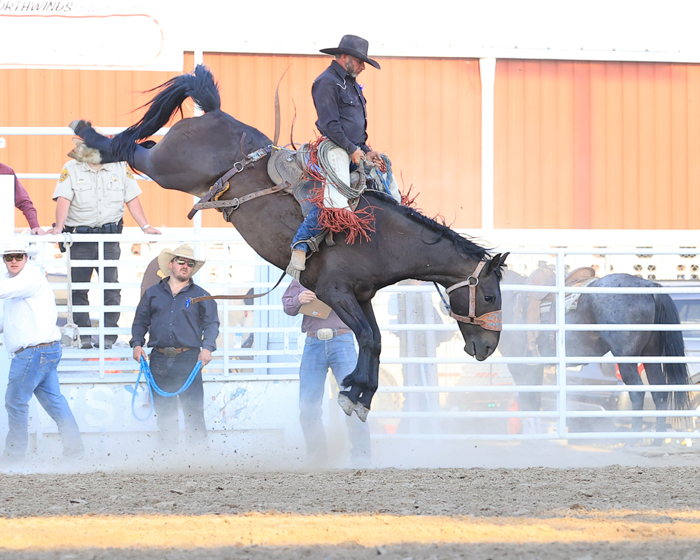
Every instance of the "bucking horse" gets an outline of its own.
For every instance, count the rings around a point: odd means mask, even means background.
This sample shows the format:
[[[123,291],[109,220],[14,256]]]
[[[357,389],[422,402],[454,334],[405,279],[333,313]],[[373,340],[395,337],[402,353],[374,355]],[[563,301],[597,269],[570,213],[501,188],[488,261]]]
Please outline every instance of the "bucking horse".
[[[379,289],[406,279],[429,281],[442,285],[448,293],[451,316],[456,319],[465,342],[464,350],[481,362],[497,348],[501,327],[501,296],[499,284],[506,255],[496,254],[412,208],[400,204],[381,192],[365,191],[358,202],[357,210],[372,213],[374,222],[369,239],[350,243],[345,236],[336,234],[330,244],[324,244],[308,261],[299,281],[332,308],[356,336],[360,348],[355,370],[345,378],[338,400],[346,414],[356,413],[364,422],[377,389],[381,340],[371,301]],[[138,122],[112,138],[101,135],[86,120],[75,120],[70,126],[89,148],[99,151],[99,163],[125,161],[134,169],[148,176],[162,187],[203,197],[201,207],[218,208],[252,248],[265,260],[284,270],[290,259],[292,240],[303,218],[299,204],[284,181],[277,184],[268,175],[267,162],[277,148],[267,136],[222,111],[218,86],[207,67],[198,64],[193,73],[180,75],[156,88],[157,93],[145,106],[149,108]],[[169,121],[187,98],[192,98],[204,112],[202,116],[178,120],[158,143],[148,139]]]

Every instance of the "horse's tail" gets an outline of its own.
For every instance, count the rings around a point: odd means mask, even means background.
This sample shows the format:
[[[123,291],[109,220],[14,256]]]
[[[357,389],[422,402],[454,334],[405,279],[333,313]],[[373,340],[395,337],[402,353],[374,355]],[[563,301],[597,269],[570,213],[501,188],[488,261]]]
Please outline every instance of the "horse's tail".
[[[680,318],[674,302],[668,294],[656,294],[655,299],[655,324],[680,324]],[[665,356],[685,356],[685,351],[682,331],[659,331],[661,354]],[[690,384],[690,379],[687,364],[683,363],[662,364],[664,375],[668,384]],[[679,410],[689,410],[691,406],[688,392],[671,392],[669,402],[669,408]]]
[[[181,105],[188,97],[192,98],[205,113],[221,109],[221,101],[218,86],[211,72],[203,65],[197,65],[193,73],[180,75],[149,91],[159,91],[155,97],[141,107],[149,107],[144,115],[138,122],[114,137],[110,145],[112,153],[121,160],[133,165],[133,156],[138,141],[147,138],[155,133],[166,124],[179,109],[182,115]]]

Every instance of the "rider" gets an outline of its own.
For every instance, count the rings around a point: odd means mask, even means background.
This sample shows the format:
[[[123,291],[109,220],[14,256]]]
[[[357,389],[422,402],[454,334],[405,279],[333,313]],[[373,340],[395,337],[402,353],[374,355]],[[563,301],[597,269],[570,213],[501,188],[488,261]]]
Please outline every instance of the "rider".
[[[368,146],[366,101],[361,86],[356,81],[357,76],[365,69],[365,62],[380,70],[380,65],[368,56],[368,41],[353,35],[344,35],[337,48],[320,49],[322,53],[334,55],[335,59],[331,64],[312,84],[312,95],[318,118],[316,125],[322,135],[329,139],[336,145],[328,154],[328,163],[339,180],[349,186],[351,165],[355,167],[364,159],[384,170],[384,164],[381,154]],[[291,267],[297,271],[305,270],[306,254],[310,246],[305,242],[321,232],[318,221],[318,209],[315,205],[298,230],[293,241]],[[340,193],[331,182],[327,181],[324,186],[324,206],[328,208],[347,209],[351,212],[347,198]],[[401,197],[394,179],[390,188],[392,196],[400,202]]]

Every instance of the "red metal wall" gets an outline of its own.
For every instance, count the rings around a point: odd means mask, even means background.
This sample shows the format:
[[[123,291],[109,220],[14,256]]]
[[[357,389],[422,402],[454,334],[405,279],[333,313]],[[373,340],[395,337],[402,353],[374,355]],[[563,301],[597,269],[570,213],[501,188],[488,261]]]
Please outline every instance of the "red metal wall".
[[[358,80],[364,84],[368,105],[370,144],[390,156],[400,183],[420,193],[417,203],[429,215],[441,214],[457,227],[480,227],[480,90],[478,62],[474,60],[381,58],[382,71],[368,67]],[[65,126],[75,118],[86,118],[102,126],[127,126],[139,118],[142,111],[131,112],[151,98],[152,94],[138,94],[168,80],[174,74],[146,72],[28,70],[0,70],[0,126]],[[315,138],[315,113],[310,93],[312,81],[333,59],[327,56],[246,55],[206,53],[203,61],[211,67],[220,85],[223,109],[239,119],[258,128],[271,137],[274,132],[274,90],[285,69],[289,70],[281,85],[282,132],[280,143],[287,144],[296,105],[294,139],[298,143]],[[68,137],[6,137],[8,146],[0,152],[0,159],[21,173],[59,173],[72,144]],[[188,226],[186,215],[193,201],[189,195],[164,191],[151,183],[142,182],[142,201],[150,223],[155,226]],[[27,180],[25,184],[38,210],[41,224],[50,224],[54,221],[53,181]],[[202,219],[205,226],[225,225],[217,212],[207,211]],[[186,71],[192,70],[193,58],[189,54],[183,63]],[[17,226],[25,224],[23,216],[17,215]],[[127,225],[134,224],[127,216]]]
[[[501,228],[688,229],[700,228],[699,202],[700,164],[695,154],[700,153],[700,65],[620,62],[579,62],[498,60],[496,75],[495,118],[495,226]]]

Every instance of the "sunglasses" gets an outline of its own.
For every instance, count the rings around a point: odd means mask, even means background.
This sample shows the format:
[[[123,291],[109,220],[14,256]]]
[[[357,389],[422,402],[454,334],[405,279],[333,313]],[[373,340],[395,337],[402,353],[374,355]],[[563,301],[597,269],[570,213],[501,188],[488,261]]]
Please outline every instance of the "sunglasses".
[[[195,264],[195,261],[188,260],[180,258],[177,258],[172,261],[179,265],[183,266],[185,265],[189,267],[190,268],[194,268]]]
[[[5,262],[9,263],[13,261],[20,262],[26,257],[26,254],[4,254],[3,257]]]

